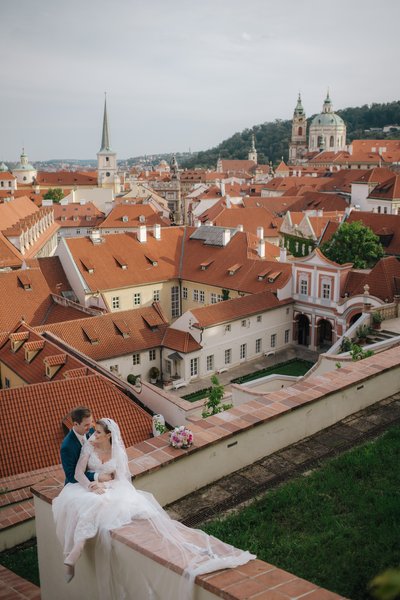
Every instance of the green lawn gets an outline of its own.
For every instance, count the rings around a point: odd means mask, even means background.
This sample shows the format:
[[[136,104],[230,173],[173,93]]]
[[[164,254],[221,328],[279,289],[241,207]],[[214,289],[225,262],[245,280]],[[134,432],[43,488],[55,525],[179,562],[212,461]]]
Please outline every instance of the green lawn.
[[[36,539],[33,539],[12,549],[4,551],[0,554],[0,564],[4,566],[24,578],[39,586],[40,585],[39,576],[37,552]]]
[[[292,481],[256,500],[253,504],[226,518],[206,525],[204,529],[227,542],[255,553],[259,558],[296,574],[319,585],[353,600],[364,600],[370,597],[366,591],[367,583],[378,573],[390,566],[399,566],[400,559],[400,428],[394,428],[377,440],[361,446],[325,463],[322,468]]]
[[[302,376],[315,364],[312,362],[299,359],[293,359],[288,361],[256,371],[240,377],[231,380],[231,383],[240,384],[273,374],[278,374],[294,376]]]

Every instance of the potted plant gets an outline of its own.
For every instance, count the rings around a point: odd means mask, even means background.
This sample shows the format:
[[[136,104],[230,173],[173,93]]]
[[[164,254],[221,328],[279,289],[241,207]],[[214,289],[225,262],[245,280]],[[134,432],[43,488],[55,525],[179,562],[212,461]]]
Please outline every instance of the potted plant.
[[[160,374],[160,373],[159,369],[155,366],[152,366],[150,369],[149,373],[150,381],[153,384],[155,384]]]
[[[384,319],[381,313],[377,311],[374,311],[372,314],[372,320],[373,328],[377,330],[379,330],[381,326],[381,323]]]
[[[372,330],[370,326],[366,324],[364,324],[359,326],[356,330],[357,342],[360,345],[367,343],[367,339],[370,334]]]

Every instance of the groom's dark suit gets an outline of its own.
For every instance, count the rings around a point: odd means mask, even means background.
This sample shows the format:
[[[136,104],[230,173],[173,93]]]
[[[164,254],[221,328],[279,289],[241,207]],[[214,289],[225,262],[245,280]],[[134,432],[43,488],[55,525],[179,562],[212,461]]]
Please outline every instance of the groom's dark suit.
[[[77,482],[74,476],[77,463],[81,452],[82,446],[73,429],[71,429],[64,439],[61,446],[61,459],[63,468],[66,476],[65,483],[77,483]],[[94,473],[87,470],[86,475],[90,481],[94,481]],[[86,437],[90,437],[93,432],[92,428]]]

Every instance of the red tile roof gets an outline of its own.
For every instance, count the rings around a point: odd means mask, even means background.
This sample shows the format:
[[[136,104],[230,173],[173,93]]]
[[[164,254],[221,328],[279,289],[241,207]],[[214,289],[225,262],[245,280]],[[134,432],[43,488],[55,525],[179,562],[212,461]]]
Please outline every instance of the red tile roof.
[[[292,204],[290,208],[291,211],[321,210],[326,211],[344,211],[349,205],[345,198],[337,194],[318,192],[306,192],[298,197],[297,201]]]
[[[393,176],[393,171],[386,167],[375,167],[361,173],[359,177],[354,181],[355,184],[360,183],[374,183],[378,184],[383,182]]]
[[[141,308],[123,311],[56,324],[41,326],[35,330],[41,333],[47,331],[55,335],[73,347],[95,360],[101,360],[117,356],[121,356],[141,350],[160,346],[166,329],[168,325],[166,319],[161,316],[155,307],[141,307]],[[92,340],[96,340],[95,345]]]
[[[351,296],[364,293],[364,286],[368,283],[370,295],[375,296],[384,301],[392,302],[395,294],[398,294],[398,282],[400,278],[400,262],[395,257],[391,256],[381,259],[370,271],[352,270],[348,274],[343,291]]]
[[[263,292],[220,302],[219,303],[190,310],[199,326],[205,328],[251,315],[263,312],[294,302],[290,299],[279,301],[273,292]]]
[[[223,172],[238,172],[240,173],[253,171],[256,166],[255,162],[251,160],[239,160],[221,159],[221,167]]]
[[[78,186],[86,186],[97,187],[97,172],[58,171],[56,172],[52,172],[38,171],[36,178],[36,183],[39,185],[49,187]]]
[[[165,331],[165,334],[162,343],[163,346],[176,351],[184,353],[189,353],[201,349],[202,347],[193,337],[189,332],[178,330],[171,327]]]
[[[350,223],[357,221],[361,222],[372,230],[379,237],[384,248],[385,254],[400,256],[400,215],[394,215],[361,211],[352,211],[346,220]]]
[[[60,464],[60,446],[65,433],[62,424],[69,411],[78,404],[86,405],[92,408],[94,418],[110,417],[119,423],[124,441],[128,447],[150,438],[152,419],[148,414],[104,378],[97,375],[90,375],[83,377],[73,378],[10,389],[0,391],[0,418],[3,428],[8,434],[2,438],[2,450],[0,460],[0,478]]]
[[[400,175],[395,174],[382,183],[379,184],[373,189],[369,195],[369,198],[374,199],[391,200],[400,200]]]
[[[151,204],[144,204],[120,204],[115,207],[104,220],[100,227],[102,229],[115,229],[119,228],[123,229],[137,227],[141,225],[153,226],[154,224],[158,224],[164,227],[169,227],[171,223],[170,221],[162,217]]]
[[[62,227],[97,227],[104,221],[105,215],[91,202],[86,202],[85,204],[75,203],[70,203],[66,205],[56,204],[58,203],[53,204],[54,216],[55,221]]]

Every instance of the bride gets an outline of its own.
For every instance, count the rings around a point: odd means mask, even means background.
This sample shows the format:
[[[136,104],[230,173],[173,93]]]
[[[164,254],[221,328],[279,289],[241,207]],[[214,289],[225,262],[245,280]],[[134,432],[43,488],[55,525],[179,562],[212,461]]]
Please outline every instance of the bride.
[[[171,552],[171,547],[178,552],[185,567],[179,590],[179,600],[187,600],[192,597],[195,579],[197,575],[244,564],[256,557],[248,552],[237,549],[199,530],[190,529],[178,522],[171,519],[151,494],[138,490],[132,485],[127,456],[118,425],[112,419],[104,418],[97,421],[94,434],[83,446],[74,476],[78,483],[68,483],[53,502],[53,511],[57,536],[63,547],[67,583],[73,578],[75,565],[87,540],[96,536],[95,549],[96,576],[99,598],[105,600],[129,598],[129,593],[123,583],[124,577],[113,567],[110,530],[123,526],[136,519],[147,519],[152,527],[165,542],[165,552]],[[86,469],[100,473],[113,473],[113,479],[107,483],[90,482],[85,473]],[[142,600],[157,597],[154,588],[155,582],[146,581],[147,591]],[[168,592],[164,589],[162,599],[168,598]],[[171,590],[171,598],[178,598]]]

